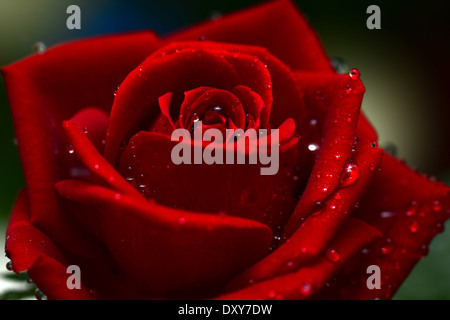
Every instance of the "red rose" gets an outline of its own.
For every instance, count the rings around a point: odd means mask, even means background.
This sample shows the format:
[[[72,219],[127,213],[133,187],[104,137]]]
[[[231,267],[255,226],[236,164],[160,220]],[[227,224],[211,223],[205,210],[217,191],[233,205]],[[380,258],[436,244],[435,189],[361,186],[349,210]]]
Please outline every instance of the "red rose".
[[[390,299],[450,214],[449,188],[438,182],[431,182],[378,148],[376,133],[360,111],[364,88],[356,70],[347,75],[335,73],[315,35],[290,1],[276,1],[202,24],[163,39],[147,32],[92,39],[62,45],[3,68],[27,187],[18,197],[7,232],[6,251],[15,272],[27,270],[34,282],[50,299],[167,298],[284,299],[326,298],[330,299]],[[169,157],[176,142],[170,140],[175,128],[191,130],[196,120],[202,120],[203,129],[279,129],[280,148],[278,173],[271,175],[260,175],[261,165],[198,165],[174,164]],[[80,266],[82,289],[69,289],[66,284],[68,265]],[[381,273],[381,289],[369,289],[366,284],[370,265],[379,266]]]

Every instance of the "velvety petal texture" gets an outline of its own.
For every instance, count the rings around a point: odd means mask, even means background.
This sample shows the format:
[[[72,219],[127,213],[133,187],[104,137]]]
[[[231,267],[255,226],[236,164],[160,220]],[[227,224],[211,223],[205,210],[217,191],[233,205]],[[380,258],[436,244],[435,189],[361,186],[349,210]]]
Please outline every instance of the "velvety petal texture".
[[[419,259],[426,255],[428,246],[450,215],[450,187],[427,179],[377,147],[377,133],[360,110],[365,88],[356,69],[347,74],[336,74],[315,34],[291,1],[272,1],[182,30],[161,39],[149,31],[88,39],[60,45],[3,68],[26,184],[15,203],[6,235],[6,253],[15,272],[27,271],[40,290],[50,299],[390,299]],[[381,267],[381,289],[369,290],[366,284],[368,266]],[[81,267],[81,290],[67,287],[67,268],[72,265]]]

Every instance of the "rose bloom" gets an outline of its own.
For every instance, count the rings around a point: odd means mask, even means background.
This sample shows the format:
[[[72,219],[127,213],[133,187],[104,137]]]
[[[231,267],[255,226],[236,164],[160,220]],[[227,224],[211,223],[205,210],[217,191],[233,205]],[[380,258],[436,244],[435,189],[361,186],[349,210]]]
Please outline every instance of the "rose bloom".
[[[450,211],[449,188],[415,172],[377,146],[377,134],[360,110],[365,89],[357,69],[347,74],[336,74],[317,37],[290,1],[274,1],[203,23],[162,38],[151,32],[123,34],[84,40],[60,45],[3,68],[26,184],[16,201],[6,234],[6,251],[15,272],[27,271],[40,290],[50,299],[390,299],[418,260],[423,257],[432,238],[441,231]],[[173,164],[170,151],[178,141],[171,141],[171,132],[182,127],[190,132],[197,120],[202,120],[202,129],[278,129],[280,138],[279,169],[275,175],[260,175],[261,164]],[[71,265],[80,266],[81,289],[69,289],[67,268]],[[380,289],[368,286],[369,266],[379,266]]]

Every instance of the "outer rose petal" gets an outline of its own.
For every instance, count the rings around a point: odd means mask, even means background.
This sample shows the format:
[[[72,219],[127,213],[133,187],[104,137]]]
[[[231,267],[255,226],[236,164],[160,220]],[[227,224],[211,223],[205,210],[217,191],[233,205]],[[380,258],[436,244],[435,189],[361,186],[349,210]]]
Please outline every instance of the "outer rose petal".
[[[30,218],[32,223],[47,233],[63,248],[83,254],[93,253],[85,236],[73,227],[72,221],[61,213],[54,187],[54,183],[60,173],[56,163],[55,150],[61,142],[60,121],[70,118],[82,108],[93,106],[109,111],[112,103],[114,90],[124,77],[148,55],[159,46],[159,41],[152,33],[138,33],[134,34],[99,38],[70,43],[52,48],[41,54],[37,54],[2,69],[10,101],[15,129],[30,202]]]
[[[302,224],[291,237],[271,254],[246,270],[242,274],[235,278],[230,288],[246,286],[250,283],[254,283],[263,279],[272,278],[278,275],[293,271],[317,258],[318,255],[322,253],[327,244],[347,219],[355,204],[364,193],[370,184],[375,173],[371,168],[378,168],[380,162],[382,157],[382,150],[377,148],[372,148],[369,141],[365,140],[360,142],[352,158],[359,166],[360,174],[356,182],[351,185],[338,187],[336,191],[326,199],[320,207],[315,208],[315,213],[306,218]]]
[[[274,1],[251,8],[227,15],[222,18],[195,26],[166,38],[167,43],[183,40],[197,40],[202,36],[208,40],[233,43],[257,45],[266,48],[292,68],[298,70],[308,70],[334,72],[328,59],[315,33],[306,22],[296,7],[289,1]]]
[[[381,235],[378,230],[357,219],[349,219],[329,244],[329,249],[325,252],[312,263],[294,272],[290,273],[248,286],[240,290],[227,294],[218,297],[218,299],[237,299],[241,300],[270,299],[307,299],[312,297],[351,259],[362,248]],[[328,254],[328,250],[333,250],[334,255],[331,260]]]
[[[5,248],[7,256],[11,259],[14,272],[19,272],[27,270],[34,283],[51,299],[93,299],[84,285],[78,290],[72,290],[68,289],[66,282],[69,275],[66,272],[67,260],[58,249],[51,239],[30,223],[29,216],[27,194],[23,190],[19,195],[11,215],[11,219],[6,234],[7,238]]]
[[[117,191],[75,180],[66,180],[57,183],[56,188],[63,197],[82,205],[83,210],[72,212],[81,218],[86,215],[97,217],[99,231],[95,234],[102,237],[109,250],[121,268],[149,297],[159,297],[176,296],[183,292],[187,294],[200,294],[201,290],[216,290],[232,275],[258,260],[267,253],[272,237],[270,228],[255,221],[232,217],[177,210],[157,205],[142,198],[119,193]]]
[[[305,103],[308,108],[313,110],[312,114],[320,115],[318,121],[322,127],[320,149],[306,187],[286,227],[285,233],[288,237],[298,228],[304,218],[314,212],[314,207],[318,201],[321,202],[333,192],[339,184],[345,167],[350,159],[356,131],[362,99],[365,90],[363,85],[359,79],[351,79],[349,75],[335,74],[297,74],[297,78],[301,83],[305,83],[309,80],[317,85],[313,86],[305,86],[304,93]],[[325,111],[318,113],[315,108]]]
[[[353,214],[366,221],[383,232],[383,237],[354,258],[338,277],[336,283],[331,289],[325,288],[321,294],[322,298],[357,299],[388,299],[392,297],[419,259],[426,255],[428,245],[437,233],[443,231],[443,224],[450,216],[450,188],[439,182],[432,182],[409,168],[403,163],[386,154],[371,187],[360,201],[360,208]],[[381,270],[381,290],[369,290],[366,285],[367,276],[366,269],[368,265],[378,265]]]

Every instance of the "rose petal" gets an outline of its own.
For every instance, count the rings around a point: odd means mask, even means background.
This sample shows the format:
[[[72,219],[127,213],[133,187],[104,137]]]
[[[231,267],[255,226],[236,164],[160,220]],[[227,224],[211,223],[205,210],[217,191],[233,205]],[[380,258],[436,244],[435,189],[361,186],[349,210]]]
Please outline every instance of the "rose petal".
[[[226,164],[226,152],[223,152],[222,164],[193,164],[186,164],[174,165],[172,157],[172,150],[180,143],[165,135],[141,131],[132,138],[128,147],[123,151],[119,168],[119,172],[135,185],[147,198],[151,198],[159,203],[176,208],[213,213],[224,212],[230,215],[243,217],[264,223],[275,229],[286,221],[296,203],[302,176],[299,166],[298,149],[292,144],[289,149],[280,152],[279,159],[271,158],[272,163],[265,165],[259,164],[250,164],[247,154],[244,164]],[[293,123],[288,121],[279,134],[287,141],[294,139],[285,132],[295,130]],[[273,170],[278,169],[273,175],[261,175],[261,168],[273,166]],[[280,166],[275,169],[277,159]],[[216,148],[223,150],[223,144]],[[191,149],[193,157],[195,151]]]
[[[71,122],[73,121],[64,121],[63,126],[69,142],[73,148],[75,154],[82,162],[86,169],[88,169],[90,173],[96,177],[99,182],[116,190],[127,194],[136,195],[138,194],[134,188],[129,185],[125,180],[104,158],[95,148],[91,142],[76,125]]]
[[[171,209],[143,200],[139,197],[130,196],[84,182],[72,180],[57,182],[56,188],[63,197],[85,205],[86,210],[77,213],[81,216],[86,214],[99,216],[100,226],[105,237],[107,246],[122,269],[152,297],[163,297],[183,292],[193,295],[198,294],[203,290],[220,288],[221,283],[235,273],[260,259],[267,251],[271,241],[271,233],[269,228],[257,222],[240,218],[183,211]]]
[[[322,253],[320,257],[312,263],[294,272],[251,285],[243,289],[219,296],[218,299],[229,300],[235,299],[244,300],[295,299],[305,299],[313,297],[356,253],[381,234],[376,229],[359,220],[351,218],[347,220],[339,232],[330,242],[327,252]],[[331,250],[332,254],[328,254]]]
[[[427,252],[428,245],[437,233],[443,231],[443,224],[450,216],[450,188],[439,182],[433,182],[408,168],[405,164],[386,154],[371,187],[360,201],[360,207],[354,214],[382,231],[383,237],[370,246],[362,253],[355,257],[338,277],[337,283],[331,288],[322,293],[323,298],[358,299],[388,299],[392,297],[415,265]],[[366,268],[370,265],[376,265],[380,267],[381,275],[381,290],[369,290],[366,285],[367,275]]]
[[[249,44],[265,47],[272,53],[286,63],[292,68],[298,70],[311,70],[333,72],[331,65],[315,33],[310,27],[295,6],[289,1],[272,1],[265,4],[230,14],[216,20],[205,22],[169,36],[165,39],[167,43],[183,40],[197,40],[201,37],[208,40],[232,43]]]
[[[54,184],[59,174],[55,154],[63,137],[59,129],[60,121],[70,118],[83,108],[94,106],[106,111],[110,109],[113,98],[113,91],[131,69],[136,66],[149,54],[159,46],[159,42],[153,34],[146,32],[125,35],[99,38],[70,43],[52,48],[41,54],[37,54],[2,69],[8,93],[19,150],[30,202],[30,218],[33,224],[50,235],[61,247],[76,250],[81,254],[92,251],[84,238],[73,226],[73,222],[62,215],[54,188]]]
[[[48,298],[67,299],[90,299],[91,297],[84,286],[79,290],[70,290],[67,288],[66,281],[69,275],[66,272],[66,268],[62,263],[67,263],[67,259],[59,250],[50,238],[30,223],[29,217],[27,193],[23,190],[19,195],[14,206],[6,234],[6,241],[5,248],[7,256],[11,259],[13,270],[17,273],[27,270],[34,283],[46,294]]]
[[[364,87],[359,79],[353,79],[348,75],[320,75],[300,74],[296,73],[303,86],[305,102],[309,109],[314,109],[317,105],[319,110],[327,109],[318,120],[323,122],[322,143],[307,185],[295,210],[286,227],[286,233],[288,237],[297,229],[304,218],[313,212],[315,203],[321,202],[333,192],[339,184],[345,164],[349,161],[356,131],[360,108],[364,91]],[[307,86],[308,79],[316,85]]]
[[[335,192],[325,199],[324,204],[314,210],[314,214],[310,215],[287,241],[271,254],[246,270],[242,274],[238,275],[230,285],[230,288],[237,288],[285,273],[290,272],[304,265],[314,259],[321,254],[329,241],[338,230],[347,218],[356,203],[370,184],[375,173],[371,168],[378,168],[382,154],[382,150],[377,148],[372,148],[368,140],[359,143],[355,153],[352,155],[352,159],[359,164],[359,176],[355,183],[351,185],[338,187]]]
[[[237,73],[240,77],[240,85],[244,84],[260,95],[265,104],[265,108],[262,110],[261,119],[261,127],[267,128],[269,121],[269,116],[272,127],[279,127],[286,118],[291,117],[296,121],[298,133],[303,136],[307,133],[304,130],[307,118],[307,112],[297,80],[291,70],[280,60],[271,54],[267,49],[255,46],[224,43],[219,43],[207,41],[200,42],[182,42],[170,44],[161,50],[167,54],[182,48],[197,49],[204,48],[214,52],[220,56],[228,59],[233,65]],[[228,52],[232,53],[230,56]]]
[[[170,91],[173,95],[172,101],[173,105],[181,105],[182,97],[184,91],[207,85],[212,87],[230,89],[239,82],[238,77],[232,66],[227,60],[203,50],[192,51],[188,48],[175,53],[162,56],[151,56],[140,66],[129,74],[127,78],[123,81],[114,101],[110,117],[109,130],[105,148],[105,157],[111,164],[116,165],[121,145],[129,139],[132,134],[144,128],[148,128],[159,113],[157,105],[158,98]],[[129,106],[133,106],[133,112],[130,112]]]

